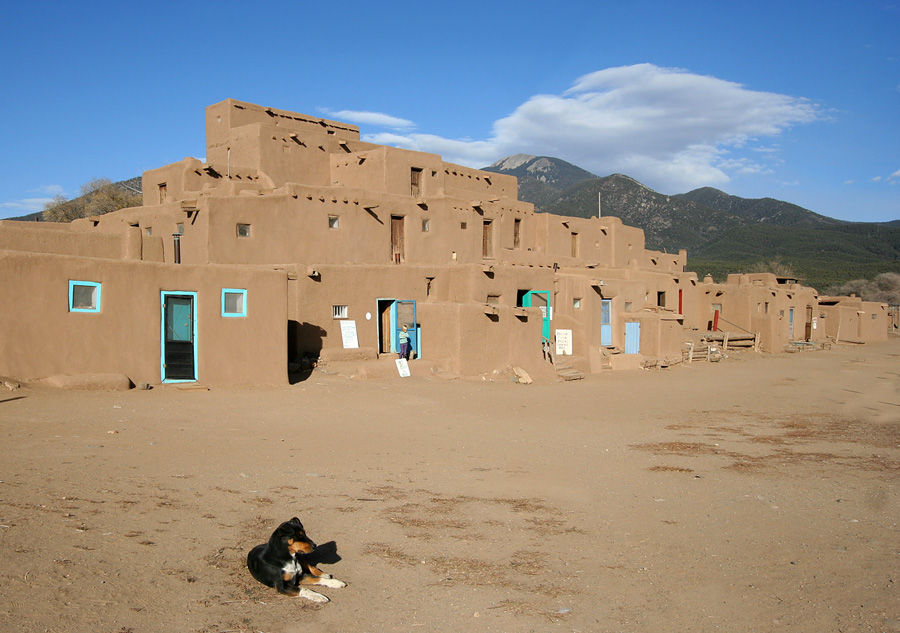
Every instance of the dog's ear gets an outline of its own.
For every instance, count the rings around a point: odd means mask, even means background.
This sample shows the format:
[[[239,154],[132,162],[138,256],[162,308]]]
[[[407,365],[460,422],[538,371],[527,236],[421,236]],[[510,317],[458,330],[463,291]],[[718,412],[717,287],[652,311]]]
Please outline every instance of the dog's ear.
[[[296,524],[300,529],[305,531],[301,522],[298,517],[294,517],[288,522],[291,523]]]
[[[275,536],[283,540],[289,537],[292,537],[296,532],[296,526],[290,522],[286,522],[281,524],[275,532]]]

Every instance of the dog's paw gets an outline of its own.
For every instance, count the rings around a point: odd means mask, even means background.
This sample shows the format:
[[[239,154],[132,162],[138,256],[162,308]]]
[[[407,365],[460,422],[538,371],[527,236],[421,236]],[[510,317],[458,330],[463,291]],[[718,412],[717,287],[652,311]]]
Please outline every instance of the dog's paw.
[[[299,591],[298,597],[304,598],[311,601],[319,603],[326,603],[330,601],[328,597],[324,596],[324,595],[306,588],[300,588]]]
[[[343,588],[347,586],[345,582],[329,577],[328,578],[320,577],[317,584],[333,588]]]

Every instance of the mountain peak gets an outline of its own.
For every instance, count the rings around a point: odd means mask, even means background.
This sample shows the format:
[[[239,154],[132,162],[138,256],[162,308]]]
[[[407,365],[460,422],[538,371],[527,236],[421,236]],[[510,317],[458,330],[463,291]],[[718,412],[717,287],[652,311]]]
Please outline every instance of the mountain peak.
[[[526,154],[517,154],[502,159],[494,163],[489,167],[504,171],[513,170],[524,164],[529,162],[538,157]]]

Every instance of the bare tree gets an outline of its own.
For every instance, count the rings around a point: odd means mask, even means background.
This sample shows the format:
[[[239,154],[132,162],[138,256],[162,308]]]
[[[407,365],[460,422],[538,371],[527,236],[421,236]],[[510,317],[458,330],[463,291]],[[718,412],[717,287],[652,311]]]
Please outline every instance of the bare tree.
[[[57,196],[50,202],[45,205],[42,215],[43,220],[55,222],[70,222],[75,219],[86,217],[101,215],[127,207],[138,206],[142,204],[142,196],[117,186],[108,179],[93,179],[81,187],[81,196],[70,201],[61,196]]]
[[[874,280],[857,279],[828,289],[828,294],[843,296],[853,294],[867,301],[874,301],[895,304],[900,304],[900,273],[890,272],[880,273]]]
[[[750,268],[749,272],[758,273],[771,273],[781,277],[792,277],[796,276],[795,270],[791,264],[782,261],[780,257],[775,258],[767,261],[758,261]]]

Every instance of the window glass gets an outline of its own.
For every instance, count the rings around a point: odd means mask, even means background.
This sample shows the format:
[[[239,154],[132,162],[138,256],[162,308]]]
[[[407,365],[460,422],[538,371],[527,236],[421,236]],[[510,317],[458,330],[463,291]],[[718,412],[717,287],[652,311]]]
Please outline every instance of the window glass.
[[[242,317],[246,316],[246,297],[247,291],[243,289],[222,289],[222,316],[227,317]]]
[[[79,281],[69,280],[69,312],[100,312],[101,284],[95,282]]]

